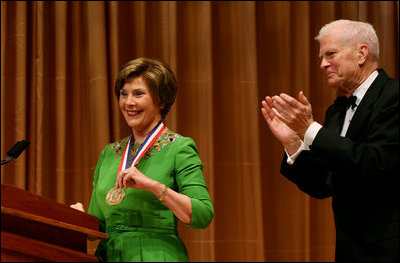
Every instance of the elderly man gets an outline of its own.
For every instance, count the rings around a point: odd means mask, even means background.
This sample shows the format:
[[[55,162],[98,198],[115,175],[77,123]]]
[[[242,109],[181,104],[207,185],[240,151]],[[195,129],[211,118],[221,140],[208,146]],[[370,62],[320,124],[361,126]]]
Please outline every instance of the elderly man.
[[[379,49],[379,41],[373,28],[369,23],[345,20],[336,20],[322,27],[316,39],[320,44],[321,69],[325,71],[328,85],[336,90],[338,96],[334,103],[326,110],[324,125],[314,122],[311,105],[301,91],[297,99],[283,93],[278,96],[267,96],[262,103],[262,113],[272,133],[284,146],[285,152],[281,167],[281,173],[306,193],[318,199],[331,197],[336,229],[336,261],[399,261],[399,97],[399,82],[388,77],[384,70],[378,67]]]

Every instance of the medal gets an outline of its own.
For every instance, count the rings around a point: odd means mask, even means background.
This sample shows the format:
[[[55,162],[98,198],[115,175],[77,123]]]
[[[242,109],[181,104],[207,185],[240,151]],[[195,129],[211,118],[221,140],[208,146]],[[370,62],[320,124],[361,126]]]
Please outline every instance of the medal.
[[[134,156],[133,161],[131,167],[136,165],[142,157],[153,144],[165,129],[165,125],[160,120],[156,126],[148,135]],[[112,206],[120,204],[123,200],[125,196],[125,188],[120,188],[114,187],[108,192],[106,196],[106,203]],[[125,165],[125,169],[129,168],[129,158],[131,146],[132,136],[131,137],[127,144],[123,153],[117,174],[117,176]]]
[[[119,204],[120,204],[125,196],[125,190],[122,188],[113,187],[107,194],[106,199],[107,204],[111,205],[112,206]]]

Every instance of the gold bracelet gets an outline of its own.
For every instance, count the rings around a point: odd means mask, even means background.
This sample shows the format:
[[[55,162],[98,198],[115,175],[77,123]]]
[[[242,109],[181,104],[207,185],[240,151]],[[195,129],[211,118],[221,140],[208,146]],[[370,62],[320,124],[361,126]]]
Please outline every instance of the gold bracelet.
[[[167,193],[168,187],[167,186],[163,184],[164,187],[159,198],[160,201],[163,201],[165,198]]]

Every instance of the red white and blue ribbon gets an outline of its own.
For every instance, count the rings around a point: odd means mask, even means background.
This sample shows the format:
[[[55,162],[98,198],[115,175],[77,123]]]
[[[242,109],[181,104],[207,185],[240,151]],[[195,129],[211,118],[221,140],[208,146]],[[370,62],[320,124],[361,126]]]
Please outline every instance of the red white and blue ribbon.
[[[146,138],[136,153],[134,157],[132,162],[131,167],[135,166],[144,155],[158,138],[162,133],[166,127],[161,120],[157,123],[157,124],[147,136]],[[129,160],[131,148],[131,144],[132,136],[131,136],[123,153],[123,154],[120,165],[119,166],[118,173],[123,169],[121,168],[125,167],[124,169],[130,168],[129,167]]]

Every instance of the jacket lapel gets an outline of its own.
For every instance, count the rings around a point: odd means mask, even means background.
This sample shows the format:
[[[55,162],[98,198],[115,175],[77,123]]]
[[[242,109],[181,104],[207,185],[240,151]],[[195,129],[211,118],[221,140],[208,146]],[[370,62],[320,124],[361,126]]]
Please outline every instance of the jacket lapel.
[[[388,77],[383,69],[378,69],[379,74],[369,88],[361,101],[359,106],[357,106],[357,109],[352,119],[347,132],[346,137],[353,139],[359,134],[359,130],[361,127],[364,121],[370,113],[371,107],[381,92],[381,90]]]

